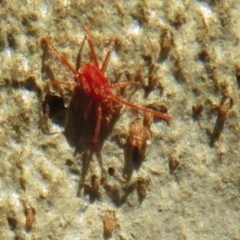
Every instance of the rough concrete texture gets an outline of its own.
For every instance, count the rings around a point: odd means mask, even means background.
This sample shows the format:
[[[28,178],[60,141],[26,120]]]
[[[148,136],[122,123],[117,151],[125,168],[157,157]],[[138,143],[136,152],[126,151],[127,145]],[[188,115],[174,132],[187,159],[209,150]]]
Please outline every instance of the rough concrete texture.
[[[0,235],[1,239],[152,239],[240,239],[239,191],[240,181],[239,121],[240,55],[239,43],[240,35],[240,2],[236,0],[223,1],[159,0],[106,1],[102,0],[13,1],[1,0],[0,5],[0,58],[1,62],[0,73],[1,92],[0,97]],[[119,92],[122,97],[133,103],[170,114],[173,118],[169,123],[156,118],[149,128],[136,118],[143,119],[143,114],[124,107],[110,124],[103,122],[98,146],[93,151],[89,144],[93,135],[95,112],[89,114],[89,121],[83,121],[84,106],[89,100],[73,86],[65,85],[52,86],[46,82],[52,80],[75,82],[71,72],[63,66],[51,49],[40,40],[46,36],[73,66],[86,64],[91,59],[88,45],[84,40],[84,25],[89,22],[93,44],[100,64],[106,55],[111,39],[117,39],[106,74],[111,82],[137,81],[140,86],[135,90],[131,87]],[[134,147],[134,140],[130,140],[129,133],[133,139],[141,137],[144,147]],[[146,135],[137,135],[146,130]]]

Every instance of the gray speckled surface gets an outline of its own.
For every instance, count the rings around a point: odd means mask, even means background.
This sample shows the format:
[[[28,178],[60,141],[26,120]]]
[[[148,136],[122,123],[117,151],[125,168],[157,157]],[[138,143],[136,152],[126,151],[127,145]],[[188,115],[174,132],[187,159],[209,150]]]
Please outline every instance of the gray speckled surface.
[[[0,33],[0,83],[1,87],[0,102],[0,239],[7,239],[150,239],[240,239],[239,224],[239,165],[239,110],[240,62],[239,39],[240,22],[239,18],[240,4],[238,0],[226,1],[136,1],[81,1],[0,1],[1,22]],[[68,133],[45,134],[46,125],[53,131],[55,126],[51,119],[46,120],[43,115],[43,102],[49,91],[45,84],[49,80],[73,81],[72,75],[40,40],[43,36],[47,37],[62,54],[75,66],[81,45],[81,65],[90,60],[88,44],[83,44],[85,23],[90,22],[92,39],[99,61],[103,59],[108,49],[110,41],[115,37],[117,42],[106,73],[112,83],[122,73],[122,81],[137,81],[142,85],[133,93],[129,90],[123,91],[122,96],[130,101],[142,106],[153,106],[157,109],[166,109],[173,118],[169,123],[157,120],[151,124],[151,137],[146,148],[144,160],[139,166],[134,168],[131,162],[134,157],[128,155],[127,138],[131,122],[142,115],[127,108],[122,109],[119,117],[103,141],[101,150],[97,153],[90,154],[86,147],[84,131],[93,125],[72,122],[74,116],[82,116],[81,112],[66,111]],[[64,103],[68,107],[71,95],[56,88],[53,94],[64,96]],[[141,197],[141,186],[147,187],[147,196]],[[113,232],[109,238],[104,230],[104,222],[106,231]]]

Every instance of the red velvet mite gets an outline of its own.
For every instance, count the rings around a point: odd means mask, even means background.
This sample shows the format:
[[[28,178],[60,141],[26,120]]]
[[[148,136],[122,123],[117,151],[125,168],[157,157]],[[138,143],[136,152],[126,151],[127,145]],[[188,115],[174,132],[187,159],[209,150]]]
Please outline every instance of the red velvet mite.
[[[73,85],[81,88],[83,91],[91,100],[87,109],[87,113],[91,109],[93,101],[94,103],[95,101],[97,120],[93,140],[93,144],[97,143],[100,130],[101,126],[102,116],[102,109],[103,105],[111,113],[115,112],[113,107],[114,103],[121,104],[140,112],[150,113],[159,118],[169,121],[172,117],[167,114],[162,113],[138,106],[124,100],[121,97],[117,96],[114,90],[125,87],[129,85],[139,85],[134,82],[127,82],[114,84],[110,84],[108,79],[105,73],[109,62],[110,56],[115,44],[114,39],[111,43],[108,51],[101,67],[99,65],[90,35],[89,27],[85,25],[85,36],[89,46],[92,60],[93,62],[83,65],[77,72],[74,68],[58,51],[50,42],[47,38],[41,39],[50,46],[64,66],[70,70],[73,74],[75,82],[71,83],[59,81],[50,81],[49,84],[54,85],[59,85],[64,84],[69,85]]]

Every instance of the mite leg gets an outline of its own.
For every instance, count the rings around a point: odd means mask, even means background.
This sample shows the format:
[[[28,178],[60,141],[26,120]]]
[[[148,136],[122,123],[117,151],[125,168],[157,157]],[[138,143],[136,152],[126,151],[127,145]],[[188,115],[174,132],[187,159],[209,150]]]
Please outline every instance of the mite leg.
[[[109,50],[108,51],[105,57],[103,64],[101,68],[101,70],[104,74],[106,72],[107,66],[109,62],[111,54],[115,45],[115,40],[112,40],[110,44]]]
[[[100,130],[102,118],[102,111],[101,104],[97,104],[97,110],[96,108],[97,112],[96,110],[97,117],[97,121],[94,134],[93,142],[94,144],[97,143]]]
[[[137,111],[142,112],[146,112],[150,113],[159,118],[163,119],[167,121],[171,120],[172,117],[170,115],[166,114],[151,110],[146,108],[140,107],[136,105],[126,101],[115,95],[112,95],[112,100],[116,102],[121,103]]]
[[[56,48],[52,45],[48,39],[44,37],[43,39],[42,37],[42,41],[46,43],[46,44],[50,46],[55,53],[56,55],[62,63],[62,64],[68,68],[74,75],[77,75],[77,73],[73,66],[60,54]]]
[[[85,28],[85,33],[86,39],[88,43],[91,53],[91,55],[95,64],[99,67],[99,65],[97,59],[96,54],[94,50],[93,44],[90,36],[89,26],[87,25],[85,25],[84,30]]]

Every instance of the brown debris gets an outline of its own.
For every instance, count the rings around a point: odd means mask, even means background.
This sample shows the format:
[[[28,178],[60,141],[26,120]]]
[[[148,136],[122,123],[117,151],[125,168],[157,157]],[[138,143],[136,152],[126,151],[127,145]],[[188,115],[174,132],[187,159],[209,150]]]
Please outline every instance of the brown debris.
[[[146,197],[147,192],[147,188],[149,184],[149,179],[147,178],[139,177],[137,181],[137,189],[139,197],[143,198]]]
[[[168,56],[171,49],[174,45],[174,37],[172,31],[169,29],[163,29],[163,32],[161,38],[161,47],[160,60],[161,62],[165,60]]]
[[[35,215],[36,213],[35,209],[32,207],[26,207],[25,210],[26,221],[26,225],[25,226],[26,230],[31,230],[32,226],[36,219]]]
[[[173,174],[178,167],[180,163],[179,158],[174,155],[175,156],[171,156],[169,159],[169,164],[170,174]]]
[[[149,139],[150,135],[149,131],[143,124],[143,122],[141,118],[136,118],[131,124],[128,137],[128,143],[131,145],[129,146],[136,147],[140,152],[145,145],[146,145],[146,141]]]
[[[203,104],[196,104],[198,105],[194,105],[192,108],[193,116],[194,119],[198,119],[200,117],[203,110]]]
[[[214,106],[214,107],[218,112],[217,119],[215,124],[214,129],[211,135],[210,142],[210,146],[213,147],[215,142],[218,140],[223,130],[225,122],[229,114],[229,110],[232,108],[233,104],[233,100],[232,98],[228,96],[224,96],[222,99],[220,106]]]
[[[93,191],[94,189],[97,193],[99,190],[99,188],[101,184],[101,177],[100,179],[97,175],[93,174],[91,178],[92,185]]]
[[[103,216],[102,218],[103,222],[103,233],[105,237],[110,237],[118,225],[118,220],[116,216],[115,211],[111,210],[107,210]]]

